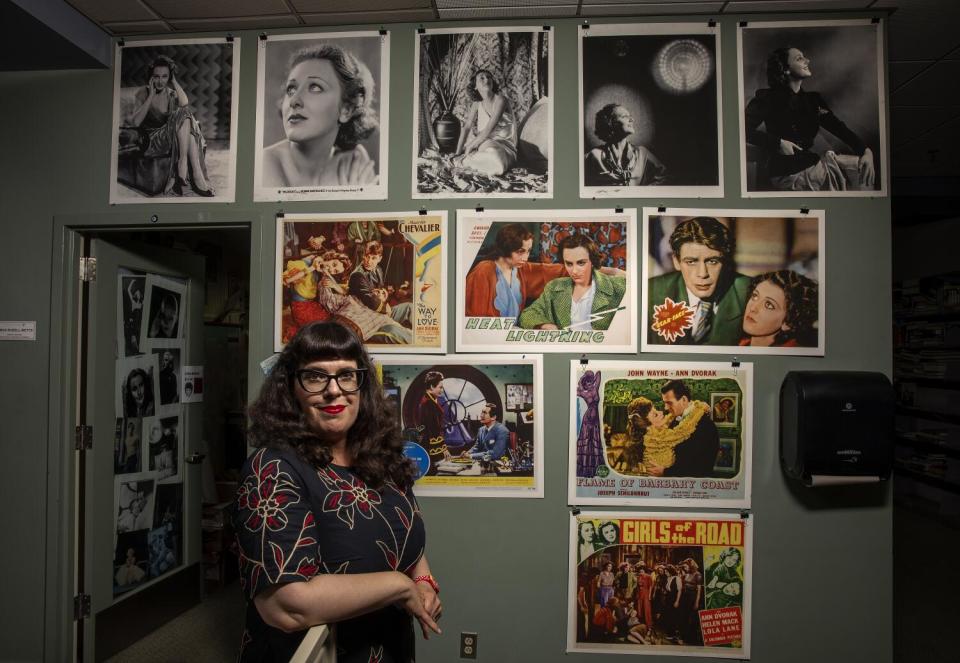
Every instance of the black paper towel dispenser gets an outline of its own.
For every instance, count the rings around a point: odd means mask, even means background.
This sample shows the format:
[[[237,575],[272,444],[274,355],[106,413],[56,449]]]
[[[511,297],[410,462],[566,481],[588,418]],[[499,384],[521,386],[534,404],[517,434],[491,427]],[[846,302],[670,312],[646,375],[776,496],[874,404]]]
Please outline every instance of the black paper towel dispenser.
[[[877,482],[889,479],[893,461],[895,398],[891,383],[884,374],[873,372],[817,371],[791,371],[785,376],[780,393],[780,460],[787,475],[811,486]]]

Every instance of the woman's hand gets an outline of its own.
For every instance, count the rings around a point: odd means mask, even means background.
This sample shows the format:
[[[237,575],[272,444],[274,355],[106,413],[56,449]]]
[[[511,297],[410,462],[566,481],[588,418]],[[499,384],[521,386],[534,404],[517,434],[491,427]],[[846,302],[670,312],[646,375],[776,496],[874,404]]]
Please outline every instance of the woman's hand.
[[[780,139],[779,152],[784,155],[788,155],[792,156],[797,152],[802,151],[802,148],[794,142],[784,139]]]
[[[424,606],[435,622],[439,620],[442,614],[442,605],[438,595],[430,585],[425,582],[415,582],[416,586],[422,597]]]
[[[875,181],[875,172],[873,152],[867,147],[858,162],[858,168],[860,183],[861,187],[873,188]]]
[[[327,171],[334,170],[330,177],[322,178],[321,183],[330,184],[352,185],[373,184],[377,182],[377,175],[375,169],[375,163],[361,146],[338,155],[335,162]]]
[[[545,323],[543,324],[538,326],[537,328],[543,330],[558,330],[559,328],[558,326],[552,323]]]
[[[421,590],[416,586],[421,583],[416,583],[408,577],[404,576],[409,584],[405,598],[396,604],[419,621],[422,631],[424,639],[429,639],[429,632],[432,631],[438,634],[442,633],[437,624],[434,618],[426,606],[424,596]],[[437,602],[439,605],[439,598]]]

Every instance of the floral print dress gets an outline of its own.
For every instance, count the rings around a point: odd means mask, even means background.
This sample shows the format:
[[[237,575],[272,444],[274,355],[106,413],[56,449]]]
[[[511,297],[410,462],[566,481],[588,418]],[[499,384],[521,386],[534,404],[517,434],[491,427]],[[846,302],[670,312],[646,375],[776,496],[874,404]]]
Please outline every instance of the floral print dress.
[[[305,582],[319,573],[367,573],[393,570],[408,573],[424,553],[425,533],[420,509],[411,490],[404,491],[389,482],[381,490],[372,490],[348,468],[332,464],[317,470],[291,451],[264,448],[255,452],[246,462],[237,496],[235,522],[240,558],[241,585],[248,599],[246,621],[239,658],[240,663],[289,661],[306,632],[285,633],[264,623],[252,600],[263,589],[290,582]],[[337,663],[412,663],[414,659],[414,632],[411,618],[400,608],[391,606],[336,624]]]

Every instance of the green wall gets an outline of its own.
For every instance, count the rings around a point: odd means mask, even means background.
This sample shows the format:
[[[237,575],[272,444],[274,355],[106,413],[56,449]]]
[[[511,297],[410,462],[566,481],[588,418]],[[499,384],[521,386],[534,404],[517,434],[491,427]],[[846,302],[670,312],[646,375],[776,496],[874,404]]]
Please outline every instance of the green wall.
[[[60,383],[72,374],[62,355],[64,333],[62,261],[64,226],[149,224],[150,214],[159,214],[159,223],[248,222],[252,224],[250,388],[259,386],[257,362],[271,352],[275,212],[411,210],[421,205],[410,198],[414,25],[394,25],[391,29],[390,200],[367,202],[252,204],[256,32],[242,32],[237,204],[108,206],[112,72],[0,73],[0,238],[0,319],[38,321],[37,342],[0,342],[3,477],[0,487],[6,533],[0,555],[5,600],[0,605],[0,661],[64,660],[70,645],[64,620],[72,594],[69,512],[73,502],[72,451],[55,430],[66,430],[73,420],[59,411]],[[548,21],[555,29],[555,198],[541,201],[483,201],[490,208],[536,209],[651,204],[729,208],[822,208],[826,210],[827,353],[825,358],[755,357],[755,417],[753,486],[754,542],[752,660],[761,663],[861,660],[891,662],[891,504],[887,487],[807,491],[789,487],[778,466],[777,392],[787,370],[891,370],[890,253],[890,208],[889,199],[818,199],[743,200],[739,196],[735,17],[721,20],[725,200],[610,200],[596,205],[578,199],[576,20]],[[420,644],[418,659],[424,663],[456,661],[459,631],[479,631],[480,660],[545,662],[562,661],[565,644],[568,510],[566,500],[569,355],[547,355],[544,365],[545,395],[551,406],[545,429],[545,499],[423,499],[431,563],[444,591],[444,635]],[[428,202],[429,209],[468,207],[479,200]],[[601,655],[573,655],[581,661],[609,660]],[[684,358],[645,353],[644,360]],[[455,302],[450,282],[449,311]]]

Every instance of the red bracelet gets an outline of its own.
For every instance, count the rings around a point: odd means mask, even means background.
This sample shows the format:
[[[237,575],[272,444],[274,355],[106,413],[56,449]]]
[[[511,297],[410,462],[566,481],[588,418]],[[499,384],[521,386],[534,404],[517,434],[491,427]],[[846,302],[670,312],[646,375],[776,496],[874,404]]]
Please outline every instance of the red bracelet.
[[[425,582],[434,590],[437,595],[439,595],[440,591],[439,587],[435,579],[432,575],[422,575],[414,577],[414,583],[421,582]]]

